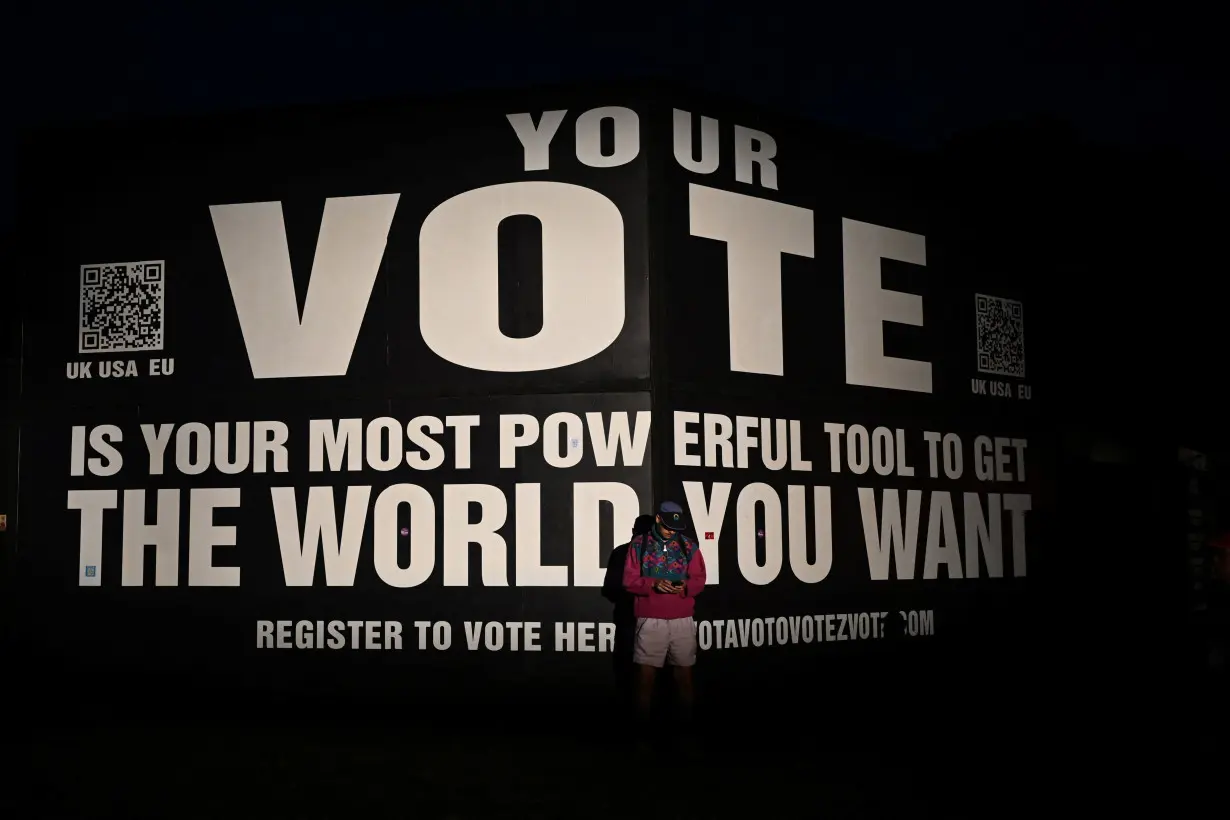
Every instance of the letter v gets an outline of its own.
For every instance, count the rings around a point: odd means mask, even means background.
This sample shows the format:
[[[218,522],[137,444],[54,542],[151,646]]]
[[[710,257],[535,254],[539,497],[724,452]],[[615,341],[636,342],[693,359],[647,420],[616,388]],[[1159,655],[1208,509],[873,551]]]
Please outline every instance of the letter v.
[[[326,199],[302,319],[298,313],[281,201],[209,206],[252,371],[256,379],[345,375],[348,367],[384,252],[399,194],[387,194]]]

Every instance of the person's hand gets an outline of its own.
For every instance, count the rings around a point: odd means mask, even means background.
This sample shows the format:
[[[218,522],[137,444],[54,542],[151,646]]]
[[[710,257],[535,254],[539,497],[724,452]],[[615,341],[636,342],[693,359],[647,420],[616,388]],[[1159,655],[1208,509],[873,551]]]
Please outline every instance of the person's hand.
[[[654,588],[657,592],[665,594],[672,594],[678,592],[668,580],[659,580],[654,583]]]
[[[678,585],[673,591],[681,597],[686,597],[686,582],[678,582]]]

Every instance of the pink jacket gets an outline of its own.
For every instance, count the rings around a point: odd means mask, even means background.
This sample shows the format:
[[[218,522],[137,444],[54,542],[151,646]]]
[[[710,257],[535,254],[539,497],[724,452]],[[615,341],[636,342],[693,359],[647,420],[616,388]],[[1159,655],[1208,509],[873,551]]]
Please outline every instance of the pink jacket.
[[[642,576],[636,548],[629,547],[623,571],[623,588],[634,596],[634,613],[637,618],[676,619],[692,617],[695,609],[695,598],[705,587],[706,571],[701,549],[697,546],[688,564],[688,576],[685,582],[686,587],[683,595],[658,593],[653,587],[656,579]]]

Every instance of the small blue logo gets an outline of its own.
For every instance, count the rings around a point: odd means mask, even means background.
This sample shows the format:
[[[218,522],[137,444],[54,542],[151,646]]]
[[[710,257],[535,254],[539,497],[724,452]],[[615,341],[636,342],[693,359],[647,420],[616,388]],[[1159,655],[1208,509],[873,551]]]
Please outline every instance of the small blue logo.
[[[572,448],[578,448],[579,446],[579,439],[575,438],[574,438],[570,440],[570,443]]]
[[[87,565],[85,568],[85,577],[96,577],[96,569],[97,569],[95,565]]]

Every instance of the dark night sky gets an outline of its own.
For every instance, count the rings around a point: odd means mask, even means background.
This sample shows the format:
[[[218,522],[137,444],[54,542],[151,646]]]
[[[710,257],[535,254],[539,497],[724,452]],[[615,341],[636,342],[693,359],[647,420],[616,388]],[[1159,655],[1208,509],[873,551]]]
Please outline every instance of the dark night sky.
[[[1224,77],[1213,23],[1168,2],[1139,14],[1123,3],[996,0],[978,3],[791,3],[717,3],[442,2],[438,3],[245,3],[219,1],[33,6],[10,18],[5,52],[9,115],[0,132],[0,227],[12,226],[17,130],[51,122],[306,102],[324,102],[489,86],[575,82],[652,74],[676,78],[862,132],[922,147],[938,144],[955,132],[997,122],[1043,116],[1068,122],[1087,138],[1140,148],[1170,147],[1220,161],[1226,144]]]

